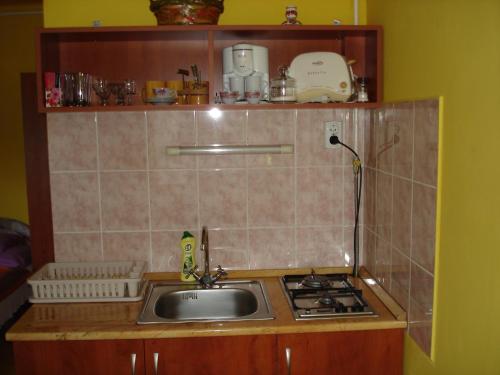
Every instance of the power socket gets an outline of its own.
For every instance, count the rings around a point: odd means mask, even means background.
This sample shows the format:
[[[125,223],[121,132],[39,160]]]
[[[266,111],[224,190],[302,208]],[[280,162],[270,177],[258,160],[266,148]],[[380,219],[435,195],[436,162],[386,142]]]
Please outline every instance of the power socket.
[[[342,128],[342,122],[340,121],[330,121],[324,123],[325,133],[324,138],[324,142],[325,148],[335,149],[341,146],[337,144],[335,145],[334,145],[330,143],[330,138],[333,136],[337,136],[341,141],[342,139],[342,134],[341,136]]]

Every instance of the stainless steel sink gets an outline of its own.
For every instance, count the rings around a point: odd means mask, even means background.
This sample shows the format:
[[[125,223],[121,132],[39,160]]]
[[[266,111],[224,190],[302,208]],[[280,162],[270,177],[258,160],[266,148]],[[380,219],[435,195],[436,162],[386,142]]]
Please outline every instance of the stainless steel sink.
[[[138,324],[161,323],[175,323],[209,321],[227,321],[260,320],[275,319],[264,287],[261,281],[244,281],[236,280],[216,283],[213,288],[203,289],[199,284],[175,282],[152,282],[149,287],[147,297],[138,320]]]

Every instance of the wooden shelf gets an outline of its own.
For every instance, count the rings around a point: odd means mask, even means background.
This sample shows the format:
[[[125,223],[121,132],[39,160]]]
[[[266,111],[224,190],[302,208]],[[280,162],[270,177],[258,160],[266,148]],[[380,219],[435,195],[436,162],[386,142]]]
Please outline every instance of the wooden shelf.
[[[202,79],[210,81],[209,100],[213,104],[216,92],[222,91],[222,49],[235,43],[248,42],[269,47],[269,77],[276,76],[278,65],[289,64],[294,57],[301,53],[320,51],[336,52],[356,62],[353,66],[354,73],[359,76],[367,77],[370,103],[289,104],[283,105],[221,105],[216,107],[227,109],[239,108],[250,109],[285,108],[374,108],[382,103],[382,28],[378,26],[229,26],[207,25],[203,26],[178,26],[39,29],[37,35],[37,78],[38,108],[40,112],[102,111],[116,110],[120,111],[170,109],[185,110],[213,108],[213,105],[193,106],[189,105],[169,106],[136,105],[132,106],[45,108],[43,97],[43,73],[47,71],[64,72],[84,72],[113,81],[135,79],[140,89],[147,80],[174,80],[180,78],[176,73],[178,68],[186,68],[196,63],[202,73]]]

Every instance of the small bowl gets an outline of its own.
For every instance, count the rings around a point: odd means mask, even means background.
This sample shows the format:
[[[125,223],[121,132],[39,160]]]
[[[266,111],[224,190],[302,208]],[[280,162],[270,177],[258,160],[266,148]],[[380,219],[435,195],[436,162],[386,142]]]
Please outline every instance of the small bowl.
[[[232,92],[220,92],[220,96],[224,104],[234,104],[237,100],[239,96],[239,92],[235,91],[230,91]]]
[[[260,91],[249,91],[245,92],[245,98],[249,104],[259,104],[261,98],[261,94]]]
[[[152,89],[155,98],[164,98],[175,97],[176,95],[176,90],[164,87],[159,87],[161,88],[154,88]]]

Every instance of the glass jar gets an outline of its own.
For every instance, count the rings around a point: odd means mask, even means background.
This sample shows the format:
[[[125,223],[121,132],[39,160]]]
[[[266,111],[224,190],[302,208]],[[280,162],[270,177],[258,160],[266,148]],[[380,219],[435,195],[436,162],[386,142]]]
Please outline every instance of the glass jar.
[[[271,80],[271,94],[270,101],[274,103],[296,103],[296,80],[288,75],[288,66],[282,66],[278,69],[280,74],[280,75]]]

